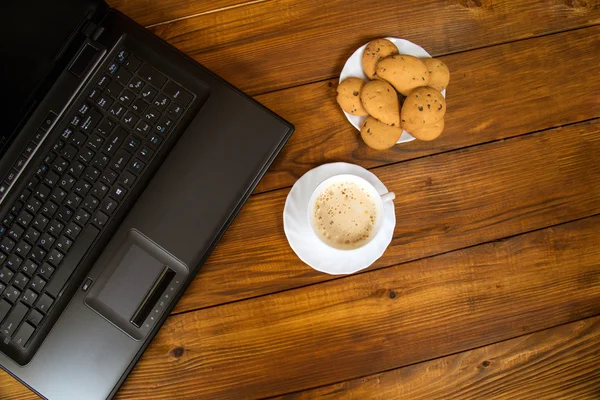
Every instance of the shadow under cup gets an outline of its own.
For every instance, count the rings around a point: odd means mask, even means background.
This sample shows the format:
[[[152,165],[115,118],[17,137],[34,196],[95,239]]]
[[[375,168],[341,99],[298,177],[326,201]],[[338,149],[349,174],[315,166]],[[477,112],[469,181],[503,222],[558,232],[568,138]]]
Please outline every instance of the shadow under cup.
[[[390,201],[395,197],[394,193],[379,194],[373,185],[363,178],[350,174],[344,174],[331,177],[320,183],[313,192],[309,200],[308,213],[309,222],[313,232],[322,243],[336,250],[348,251],[359,250],[373,240],[377,235],[381,229],[383,220],[383,205],[384,201]],[[324,192],[333,186],[337,186],[332,190],[342,190],[338,185],[347,183],[354,184],[363,190],[372,201],[375,207],[375,220],[372,228],[367,237],[354,244],[348,244],[340,243],[338,247],[330,241],[323,237],[316,225],[315,216],[315,210],[319,196]]]

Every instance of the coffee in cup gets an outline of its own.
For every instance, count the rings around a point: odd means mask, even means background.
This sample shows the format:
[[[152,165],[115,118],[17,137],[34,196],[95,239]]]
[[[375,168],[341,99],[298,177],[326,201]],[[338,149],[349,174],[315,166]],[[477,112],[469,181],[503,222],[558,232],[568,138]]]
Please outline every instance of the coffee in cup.
[[[313,230],[320,240],[331,247],[342,250],[351,250],[359,248],[370,242],[379,229],[383,208],[382,196],[378,194],[374,187],[364,179],[354,175],[339,175],[328,179],[319,185],[311,197],[311,202],[309,206],[309,216]],[[393,193],[384,194],[386,199],[393,199]]]

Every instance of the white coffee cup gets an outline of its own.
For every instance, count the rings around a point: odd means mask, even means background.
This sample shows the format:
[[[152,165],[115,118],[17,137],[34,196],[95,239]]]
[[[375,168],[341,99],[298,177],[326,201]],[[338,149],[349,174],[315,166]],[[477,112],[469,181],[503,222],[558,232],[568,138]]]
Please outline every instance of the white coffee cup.
[[[322,243],[333,249],[347,252],[360,250],[375,238],[382,227],[384,207],[383,206],[384,202],[393,201],[395,197],[394,193],[390,192],[380,195],[372,184],[366,180],[358,176],[350,174],[343,174],[333,176],[321,182],[313,192],[310,198],[308,208],[308,213],[309,223],[313,232]],[[360,247],[349,249],[343,249],[335,247],[323,240],[319,234],[318,230],[313,222],[313,216],[315,211],[316,201],[319,195],[326,189],[335,184],[347,182],[353,183],[362,188],[369,194],[375,205],[376,213],[376,218],[368,238],[361,242]]]

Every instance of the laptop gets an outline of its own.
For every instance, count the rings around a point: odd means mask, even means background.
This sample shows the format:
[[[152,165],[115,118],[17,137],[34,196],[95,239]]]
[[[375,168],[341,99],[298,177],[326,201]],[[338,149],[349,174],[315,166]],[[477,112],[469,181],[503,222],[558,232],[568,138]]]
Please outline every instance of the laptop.
[[[1,34],[2,126],[0,134],[0,366],[40,396],[49,399],[111,399],[224,232],[293,131],[293,126],[100,0],[19,0],[3,2]]]

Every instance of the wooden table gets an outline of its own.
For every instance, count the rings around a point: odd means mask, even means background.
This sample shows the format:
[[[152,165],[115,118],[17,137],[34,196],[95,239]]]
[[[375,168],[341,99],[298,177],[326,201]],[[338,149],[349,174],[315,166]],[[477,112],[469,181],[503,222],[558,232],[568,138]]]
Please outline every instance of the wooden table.
[[[234,399],[276,397],[284,399],[447,399],[454,398],[497,399],[600,398],[600,3],[596,0],[546,0],[527,2],[512,0],[401,1],[235,0],[111,0],[111,4],[294,123],[296,131],[115,398],[120,399]],[[291,185],[310,168],[332,161],[347,161],[369,168],[396,194],[397,224],[393,241],[384,256],[368,269],[347,277],[320,274],[301,262],[287,245],[282,226],[282,209]],[[445,133],[433,143],[411,142],[380,153],[367,149],[335,103],[337,77],[346,58],[361,44],[381,36],[405,37],[443,59],[451,71]],[[0,377],[1,399],[32,399],[36,397],[4,373]]]

